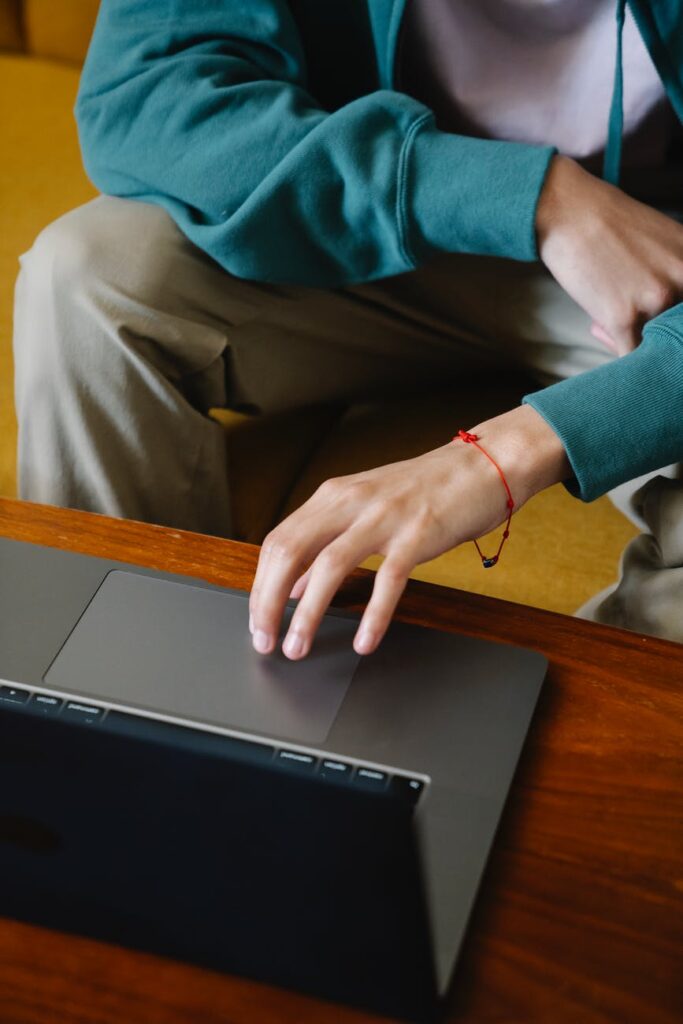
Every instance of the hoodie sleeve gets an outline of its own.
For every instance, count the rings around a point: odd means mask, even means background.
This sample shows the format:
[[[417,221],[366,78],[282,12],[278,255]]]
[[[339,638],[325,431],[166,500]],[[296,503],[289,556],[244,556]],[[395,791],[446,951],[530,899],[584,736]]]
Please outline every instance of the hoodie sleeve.
[[[102,192],[160,204],[171,214],[184,234],[233,275],[257,280],[335,286],[393,275],[412,269],[440,251],[473,252],[533,261],[537,256],[534,226],[536,207],[553,149],[469,138],[438,132],[430,110],[401,92],[380,90],[364,95],[331,112],[322,108],[308,90],[306,60],[298,29],[286,0],[146,0],[103,0],[83,73],[76,111],[84,163],[93,182]]]
[[[523,401],[537,410],[563,442],[576,478],[566,485],[571,492],[585,501],[591,501],[616,486],[641,475],[683,460],[683,302],[649,322],[644,329],[642,342],[633,352],[599,367],[524,397]]]

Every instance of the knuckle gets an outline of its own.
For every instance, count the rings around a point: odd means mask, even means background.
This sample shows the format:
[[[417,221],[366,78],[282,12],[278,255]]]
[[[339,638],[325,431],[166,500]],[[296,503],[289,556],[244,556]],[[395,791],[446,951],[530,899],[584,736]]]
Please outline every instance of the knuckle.
[[[348,508],[356,513],[365,512],[374,506],[374,497],[372,489],[366,480],[353,480],[348,483],[345,492],[345,496]]]
[[[437,524],[437,519],[432,509],[427,506],[423,506],[413,518],[410,525],[413,536],[421,538],[425,536]]]
[[[343,489],[343,478],[337,477],[332,477],[322,482],[318,487],[316,491],[316,496],[328,500],[336,498],[340,494]]]
[[[271,541],[268,551],[270,556],[274,561],[281,562],[291,560],[296,557],[296,549],[294,544],[290,538],[286,535],[278,535]]]
[[[650,284],[644,291],[642,304],[645,311],[655,315],[668,309],[676,303],[677,299],[677,291],[670,282],[657,281]]]
[[[404,584],[408,578],[409,569],[401,562],[389,560],[385,560],[380,570],[385,581],[393,585]]]
[[[344,553],[342,549],[338,547],[330,547],[321,552],[317,560],[319,569],[326,574],[335,574],[341,571],[345,568],[345,562]]]
[[[330,478],[322,483],[315,493],[314,498],[327,503],[336,503],[345,507],[355,508],[359,506],[368,507],[373,500],[373,490],[369,481],[360,475],[353,476]]]
[[[277,540],[277,531],[270,531],[264,538],[261,545],[261,552],[263,556],[271,554],[273,547]]]
[[[421,543],[424,538],[424,533],[422,527],[412,521],[404,527],[397,538],[397,540],[400,545],[401,550],[414,550]]]
[[[394,510],[395,507],[393,502],[390,498],[383,496],[378,496],[372,503],[371,513],[377,522],[381,522],[387,519]]]

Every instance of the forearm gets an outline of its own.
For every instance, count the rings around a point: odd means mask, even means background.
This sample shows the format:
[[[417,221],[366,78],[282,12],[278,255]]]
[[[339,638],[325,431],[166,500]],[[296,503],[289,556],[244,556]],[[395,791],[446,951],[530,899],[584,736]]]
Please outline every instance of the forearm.
[[[624,482],[682,459],[683,451],[683,226],[584,171],[573,160],[557,156],[553,161],[537,208],[536,223],[540,256],[560,285],[593,319],[592,332],[620,356],[602,366],[524,397],[563,444],[572,471],[566,478],[570,491],[589,501]]]
[[[298,25],[286,0],[225,0],[214,4],[163,0],[103,0],[81,80],[76,112],[85,167],[100,192],[162,204],[193,243],[238,278],[332,287],[402,274],[443,252],[470,252],[528,260],[536,259],[535,210],[553,149],[509,142],[475,139],[439,131],[429,110],[417,100],[394,89],[375,88],[331,109],[310,91],[306,56]]]

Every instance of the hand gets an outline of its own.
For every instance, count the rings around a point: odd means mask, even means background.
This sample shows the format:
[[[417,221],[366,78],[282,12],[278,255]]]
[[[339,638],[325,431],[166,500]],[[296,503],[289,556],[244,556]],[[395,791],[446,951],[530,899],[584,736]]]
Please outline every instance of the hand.
[[[639,344],[644,324],[683,299],[683,225],[586,172],[573,160],[559,155],[553,159],[537,209],[536,224],[541,258],[560,285],[593,319],[592,333],[618,355],[626,354]]]
[[[283,645],[285,655],[296,660],[307,655],[322,616],[345,577],[369,555],[378,552],[386,557],[376,575],[372,596],[355,637],[353,646],[360,655],[372,652],[382,639],[413,566],[493,529],[507,518],[507,496],[495,467],[473,446],[457,441],[415,458],[327,482],[299,509],[273,530],[264,542],[250,599],[250,625],[256,650],[264,654],[274,651],[287,598],[300,598]],[[530,406],[523,406],[474,428],[483,446],[500,465],[508,481],[517,510],[534,492],[569,476],[571,472],[562,444],[548,425]]]

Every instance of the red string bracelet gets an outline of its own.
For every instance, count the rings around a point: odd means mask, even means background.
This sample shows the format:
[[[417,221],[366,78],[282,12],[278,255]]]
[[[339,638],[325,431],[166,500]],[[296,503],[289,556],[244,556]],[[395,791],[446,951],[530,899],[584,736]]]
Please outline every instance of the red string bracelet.
[[[509,487],[502,470],[489,453],[484,450],[478,442],[478,436],[461,429],[452,441],[460,440],[472,444],[481,451],[494,466],[500,476],[506,491],[508,513],[505,528],[497,551],[495,555],[488,557],[483,554],[476,539],[473,542],[481,559],[484,568],[490,568],[497,564],[503,547],[509,535],[509,530],[514,507],[515,504]]]

